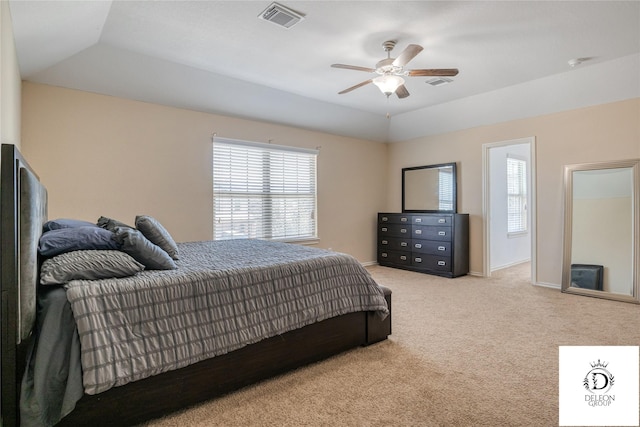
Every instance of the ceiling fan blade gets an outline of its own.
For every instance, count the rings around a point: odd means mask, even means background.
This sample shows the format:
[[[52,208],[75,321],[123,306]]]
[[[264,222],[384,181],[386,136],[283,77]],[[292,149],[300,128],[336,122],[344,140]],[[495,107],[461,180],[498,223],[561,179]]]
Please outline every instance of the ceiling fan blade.
[[[408,70],[408,76],[455,76],[459,73],[458,69],[417,69],[413,70]]]
[[[339,94],[344,94],[361,87],[372,82],[372,79],[370,79],[348,88],[338,93]]]
[[[406,88],[405,85],[400,85],[396,90],[395,92],[398,97],[400,99],[408,97],[410,94]]]
[[[411,44],[407,46],[393,62],[393,66],[403,66],[407,64],[411,60],[419,53],[423,50],[423,47],[415,44]]]
[[[332,64],[331,67],[338,68],[354,70],[358,71],[373,72],[375,71],[375,69],[364,67],[350,65],[342,64]]]

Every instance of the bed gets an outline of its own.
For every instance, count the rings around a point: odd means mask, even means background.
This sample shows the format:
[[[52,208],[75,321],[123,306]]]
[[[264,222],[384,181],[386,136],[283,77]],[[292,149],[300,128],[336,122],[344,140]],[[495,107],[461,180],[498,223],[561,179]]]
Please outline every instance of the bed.
[[[83,374],[84,392],[72,411],[60,421],[60,425],[133,425],[198,403],[355,347],[368,345],[384,340],[391,332],[391,291],[375,284],[376,290],[347,304],[342,289],[351,287],[358,280],[353,272],[363,267],[349,264],[348,256],[300,246],[262,242],[258,248],[251,249],[255,242],[241,241],[222,247],[216,246],[221,242],[194,242],[180,244],[181,257],[177,269],[169,272],[143,271],[132,278],[91,281],[74,280],[63,287],[47,288],[38,285],[42,262],[38,254],[38,244],[47,215],[47,191],[14,145],[3,144],[1,178],[2,312],[1,371],[2,393],[2,426],[19,425],[22,382],[28,378],[42,346],[36,345],[36,338],[43,330],[43,300],[57,299],[68,313],[73,306],[73,324],[82,354],[82,373],[91,372],[98,380],[88,386]],[[134,348],[145,348],[140,352],[141,368],[123,380],[117,376],[102,382],[105,374],[96,370],[109,363],[87,363],[85,357],[90,343],[102,339],[104,331],[92,326],[100,323],[115,324],[113,313],[119,311],[137,313],[143,309],[111,307],[110,314],[94,314],[90,309],[80,315],[81,306],[95,307],[94,301],[123,300],[123,289],[131,289],[135,300],[143,300],[159,289],[161,282],[163,292],[210,289],[217,290],[207,297],[211,304],[192,303],[190,297],[183,296],[183,307],[206,306],[210,313],[189,315],[210,328],[208,333],[192,329],[187,335],[197,335],[197,354],[173,358],[166,355],[152,356],[147,346],[155,327],[139,319],[125,340]],[[229,337],[207,348],[206,341],[214,342],[229,321],[214,317],[230,308],[213,310],[215,298],[226,298],[241,291],[218,290],[243,278],[252,289],[289,282],[293,276],[315,277],[325,269],[332,282],[344,281],[333,299],[311,290],[309,298],[319,300],[324,308],[301,307],[295,313],[284,308],[301,302],[280,303],[281,291],[263,292],[262,299],[277,318],[264,318],[260,308],[245,302],[233,302],[227,307],[249,307],[249,315],[233,321],[244,326],[241,333],[225,333]],[[181,285],[181,271],[191,269],[198,279],[195,284]],[[285,324],[278,319],[286,310],[286,317],[294,317],[293,323]],[[259,253],[277,254],[277,260],[260,259]],[[208,265],[226,257],[229,263],[225,267]],[[289,286],[289,293],[295,293],[308,285]],[[253,249],[256,253],[242,261],[238,253],[247,254]],[[301,258],[291,261],[290,246]],[[157,333],[156,340],[167,340],[166,334]],[[248,329],[256,329],[257,334],[244,332]],[[280,271],[287,279],[278,279]],[[156,301],[145,306],[157,306]]]

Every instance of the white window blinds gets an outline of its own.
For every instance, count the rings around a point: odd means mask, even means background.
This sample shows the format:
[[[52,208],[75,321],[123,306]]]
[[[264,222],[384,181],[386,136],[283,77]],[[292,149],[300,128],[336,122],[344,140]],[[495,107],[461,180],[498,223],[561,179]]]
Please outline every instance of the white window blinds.
[[[453,211],[453,174],[451,168],[440,168],[439,171],[439,210],[444,210]]]
[[[311,150],[267,144],[225,139],[215,137],[213,143],[213,217],[214,240],[245,238],[259,238],[290,241],[317,238],[316,215],[316,166],[317,150]]]
[[[526,161],[524,160],[512,157],[507,157],[507,199],[508,210],[507,214],[508,228],[508,233],[523,233],[527,231],[527,214]]]

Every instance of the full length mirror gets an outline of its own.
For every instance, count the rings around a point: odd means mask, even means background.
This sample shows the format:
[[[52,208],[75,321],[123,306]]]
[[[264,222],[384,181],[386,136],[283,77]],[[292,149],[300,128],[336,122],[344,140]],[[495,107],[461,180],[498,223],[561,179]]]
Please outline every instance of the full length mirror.
[[[406,168],[402,168],[402,212],[435,212],[457,213],[457,200],[456,163],[441,164]]]
[[[639,273],[640,255],[638,248],[639,243],[640,193],[640,160],[572,165],[565,167],[565,208],[563,276],[562,291],[589,296],[640,303],[640,286]]]

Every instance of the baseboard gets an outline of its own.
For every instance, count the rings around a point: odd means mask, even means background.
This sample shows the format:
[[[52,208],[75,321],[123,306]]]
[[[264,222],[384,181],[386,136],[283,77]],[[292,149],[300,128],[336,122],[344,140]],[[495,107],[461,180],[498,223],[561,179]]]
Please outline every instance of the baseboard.
[[[537,282],[533,284],[536,286],[545,287],[559,290],[561,289],[561,285],[551,283],[541,282]]]
[[[365,262],[361,263],[364,267],[371,266],[375,266],[379,264],[375,261],[369,261],[371,262]],[[467,275],[479,277],[484,277],[484,275],[480,272],[470,271]]]
[[[535,283],[531,283],[535,286],[546,287],[548,288],[560,290],[561,289],[561,285],[556,284],[552,283],[541,282],[537,282]],[[482,272],[473,271],[469,271],[468,275],[478,277],[485,277]],[[377,265],[379,264],[375,261],[368,261],[370,262],[365,262],[361,263],[364,267]]]
[[[529,262],[532,260],[529,258],[527,259],[516,261],[511,263],[496,267],[491,270],[492,273],[496,271],[512,267],[525,263]]]

